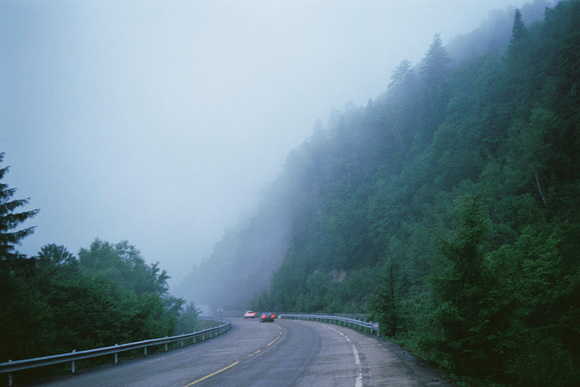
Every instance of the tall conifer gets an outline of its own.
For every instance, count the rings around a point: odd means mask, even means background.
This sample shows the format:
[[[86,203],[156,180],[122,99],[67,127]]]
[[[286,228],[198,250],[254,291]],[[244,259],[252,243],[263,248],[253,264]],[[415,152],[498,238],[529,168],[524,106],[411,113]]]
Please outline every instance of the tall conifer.
[[[22,239],[33,233],[35,227],[30,227],[19,230],[15,230],[19,225],[37,214],[39,210],[35,210],[20,212],[15,212],[18,208],[27,204],[29,199],[24,199],[16,200],[12,199],[17,189],[11,188],[6,184],[0,183],[0,261],[7,261],[9,264],[18,258],[23,257],[15,251],[15,246],[19,244]],[[2,180],[9,170],[9,167],[0,168],[0,180]],[[0,153],[0,164],[4,157],[4,153]]]
[[[512,37],[510,42],[513,43],[518,42],[527,38],[528,36],[528,31],[522,19],[522,16],[519,10],[520,9],[516,9],[512,31]]]

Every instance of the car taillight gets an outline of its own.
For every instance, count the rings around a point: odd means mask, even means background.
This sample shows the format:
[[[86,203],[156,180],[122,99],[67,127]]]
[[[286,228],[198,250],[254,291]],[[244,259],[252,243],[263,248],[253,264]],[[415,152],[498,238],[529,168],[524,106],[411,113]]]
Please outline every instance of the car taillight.
[[[272,314],[272,318],[275,318],[275,314]]]

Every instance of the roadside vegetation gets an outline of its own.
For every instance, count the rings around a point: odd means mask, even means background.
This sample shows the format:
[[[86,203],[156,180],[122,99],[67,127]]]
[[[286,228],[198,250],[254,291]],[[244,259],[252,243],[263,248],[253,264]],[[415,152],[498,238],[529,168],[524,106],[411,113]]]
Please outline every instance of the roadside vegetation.
[[[0,362],[39,357],[138,341],[195,331],[198,311],[192,304],[186,305],[184,300],[168,294],[167,273],[156,264],[146,264],[139,251],[126,241],[113,244],[96,239],[88,248],[82,248],[76,257],[64,247],[53,244],[46,245],[33,257],[27,257],[17,251],[16,247],[21,240],[33,232],[33,228],[17,229],[21,223],[35,216],[38,211],[18,211],[27,204],[27,200],[13,198],[17,190],[0,183],[0,333]],[[27,373],[31,376],[45,375],[54,369],[40,369]],[[8,171],[6,166],[0,169],[0,181]],[[0,163],[3,157],[0,153]]]

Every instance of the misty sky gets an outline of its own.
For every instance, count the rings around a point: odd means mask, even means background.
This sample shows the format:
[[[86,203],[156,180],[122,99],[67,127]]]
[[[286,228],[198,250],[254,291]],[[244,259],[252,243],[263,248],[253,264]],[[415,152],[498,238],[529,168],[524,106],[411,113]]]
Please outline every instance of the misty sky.
[[[347,100],[362,106],[386,90],[393,69],[405,58],[418,64],[438,32],[445,43],[457,35],[471,31],[487,18],[489,10],[524,5],[525,0],[251,0],[131,1],[50,0],[0,1],[0,152],[5,152],[4,166],[12,167],[3,182],[17,189],[14,199],[30,198],[30,204],[20,210],[40,209],[40,213],[24,226],[36,226],[35,234],[25,239],[18,250],[32,256],[48,243],[63,245],[75,254],[97,238],[114,243],[125,240],[138,248],[148,263],[158,262],[173,277],[169,285],[176,286],[198,261],[208,256],[226,228],[235,224],[240,215],[252,211],[263,189],[278,175],[288,152],[308,138],[317,119],[325,122],[332,108],[342,109]]]

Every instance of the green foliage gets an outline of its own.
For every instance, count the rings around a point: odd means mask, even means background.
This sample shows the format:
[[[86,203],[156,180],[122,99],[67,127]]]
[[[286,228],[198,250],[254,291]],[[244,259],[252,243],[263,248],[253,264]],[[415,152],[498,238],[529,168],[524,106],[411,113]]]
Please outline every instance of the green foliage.
[[[0,329],[3,333],[0,337],[0,362],[40,356],[48,353],[54,342],[53,317],[48,306],[39,299],[42,294],[41,290],[29,286],[27,279],[1,270],[0,275]]]
[[[387,273],[381,276],[381,281],[376,292],[370,301],[370,309],[374,311],[373,317],[373,321],[378,321],[380,322],[383,335],[391,337],[396,336],[401,326],[401,308],[400,303],[402,298],[397,289],[397,278],[398,265],[392,262],[388,266]]]
[[[480,197],[469,195],[458,198],[452,215],[453,229],[441,241],[441,252],[444,262],[434,279],[435,285],[436,308],[434,319],[439,328],[439,334],[436,340],[435,346],[445,360],[444,365],[452,371],[460,370],[477,377],[484,377],[488,371],[490,364],[499,365],[493,358],[494,353],[502,343],[495,343],[497,332],[495,324],[497,318],[496,314],[501,311],[496,310],[491,284],[490,274],[484,262],[484,246],[488,227],[488,223]]]
[[[176,335],[190,333],[196,331],[198,323],[198,317],[201,311],[195,307],[193,303],[189,303],[185,308],[180,314],[174,332]]]
[[[43,246],[37,257],[25,259],[29,266],[26,270],[14,269],[10,272],[2,271],[0,321],[2,331],[12,333],[2,336],[0,361],[21,359],[93,348],[172,335],[179,319],[182,327],[194,327],[196,314],[192,305],[182,314],[183,300],[167,294],[167,273],[159,269],[157,264],[147,265],[136,248],[125,242],[113,244],[96,240],[89,249],[81,249],[78,259],[64,247],[52,244]]]
[[[313,312],[322,310],[330,303],[332,287],[330,276],[320,271],[317,270],[307,276],[304,290],[297,300],[296,307],[298,310],[302,310],[306,312]]]
[[[141,256],[140,252],[126,241],[121,242],[114,245],[97,239],[91,245],[89,249],[81,249],[79,253],[79,264],[82,271],[94,277],[100,276],[117,282],[123,285],[137,294],[141,294],[149,292],[163,294],[168,290],[166,280],[169,278],[165,270],[161,271],[157,263],[148,266]]]
[[[79,265],[81,273],[95,281],[110,284],[109,297],[118,299],[118,303],[112,306],[114,312],[119,312],[118,316],[111,318],[111,322],[123,322],[127,325],[115,331],[128,335],[130,340],[136,339],[140,340],[169,335],[174,329],[183,300],[167,296],[167,286],[166,281],[169,277],[164,270],[160,272],[158,264],[147,265],[136,248],[125,241],[114,245],[97,239],[91,245],[90,250],[82,249],[79,253]],[[126,311],[130,311],[130,315],[122,315]]]

